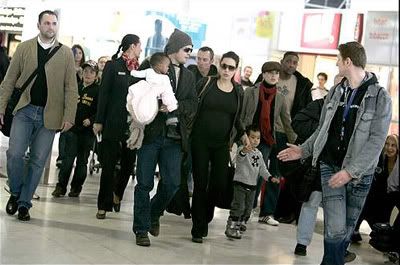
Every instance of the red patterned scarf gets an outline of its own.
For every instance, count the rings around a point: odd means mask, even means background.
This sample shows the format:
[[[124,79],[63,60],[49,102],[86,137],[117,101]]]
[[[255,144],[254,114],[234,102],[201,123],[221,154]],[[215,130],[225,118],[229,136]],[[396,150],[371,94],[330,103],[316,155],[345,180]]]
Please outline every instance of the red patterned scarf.
[[[260,123],[261,134],[262,138],[266,141],[267,145],[271,146],[275,143],[275,139],[273,137],[272,132],[272,128],[273,124],[271,124],[271,117],[270,119],[271,110],[274,106],[272,105],[273,99],[274,99],[277,92],[277,91],[276,87],[268,88],[264,86],[263,82],[261,82],[259,90],[259,100],[261,104],[261,110],[259,123]]]
[[[123,60],[124,60],[129,71],[136,70],[139,68],[139,63],[137,59],[135,58],[129,58],[124,52],[122,55]]]

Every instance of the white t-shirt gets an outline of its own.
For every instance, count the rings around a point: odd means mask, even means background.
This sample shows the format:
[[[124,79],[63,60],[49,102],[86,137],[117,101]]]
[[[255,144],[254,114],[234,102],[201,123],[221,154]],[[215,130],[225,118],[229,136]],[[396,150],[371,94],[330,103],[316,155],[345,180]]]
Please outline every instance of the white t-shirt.
[[[317,88],[312,88],[311,90],[312,100],[314,101],[318,99],[322,99],[323,98],[328,94],[329,90],[328,91],[325,87],[323,88],[315,87]]]

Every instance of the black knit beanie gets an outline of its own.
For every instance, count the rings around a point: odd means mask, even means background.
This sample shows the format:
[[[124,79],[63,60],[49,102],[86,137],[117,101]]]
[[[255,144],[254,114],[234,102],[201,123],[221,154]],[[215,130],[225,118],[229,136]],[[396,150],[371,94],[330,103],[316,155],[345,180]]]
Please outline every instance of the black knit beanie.
[[[173,33],[171,35],[168,40],[168,42],[165,47],[165,51],[167,55],[172,54],[177,52],[183,47],[187,46],[188,45],[192,45],[193,47],[192,41],[190,36],[184,32],[178,29],[175,29]]]

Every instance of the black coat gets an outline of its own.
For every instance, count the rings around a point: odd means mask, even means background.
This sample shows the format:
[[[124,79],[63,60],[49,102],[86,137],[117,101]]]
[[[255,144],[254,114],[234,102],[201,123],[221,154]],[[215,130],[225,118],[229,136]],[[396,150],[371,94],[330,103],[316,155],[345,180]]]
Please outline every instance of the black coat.
[[[324,99],[319,99],[309,103],[306,107],[298,112],[293,119],[291,124],[293,129],[298,137],[295,143],[301,144],[305,142],[314,132],[318,128],[320,116],[324,102]]]
[[[192,127],[195,114],[197,110],[197,98],[195,88],[195,79],[193,73],[181,64],[180,67],[180,72],[178,86],[176,86],[176,78],[175,71],[172,64],[169,65],[168,75],[178,103],[178,108],[175,113],[179,120],[182,149],[185,153],[189,151],[189,137]],[[150,124],[146,125],[144,132],[144,137],[143,142],[144,144],[152,142],[157,136],[166,135],[167,126],[166,125],[167,114],[159,111],[155,119]],[[138,69],[141,70],[146,69],[150,67],[149,61],[145,60]]]
[[[121,58],[107,62],[103,71],[101,84],[99,90],[98,105],[96,117],[96,123],[103,124],[102,138],[115,141],[120,141],[125,139],[129,130],[127,121],[128,113],[126,106],[126,102],[129,86],[140,80],[131,76],[129,70],[127,69],[125,61]]]
[[[84,132],[92,134],[92,125],[94,122],[97,109],[99,86],[95,83],[94,83],[86,87],[83,86],[83,82],[78,85],[79,98],[78,101],[76,114],[75,119],[75,123],[71,130],[77,132]],[[91,125],[88,127],[83,126],[83,122],[85,119],[89,119]]]
[[[301,110],[305,108],[311,101],[312,103],[311,88],[313,87],[313,83],[307,78],[297,71],[296,70],[294,74],[297,79],[295,95],[294,97],[293,104],[291,111],[291,116],[292,120],[294,119],[296,114]]]
[[[187,68],[194,74],[196,81],[196,85],[203,77],[199,70],[198,69],[197,65],[190,65]],[[207,75],[208,76],[214,76],[218,74],[218,71],[216,66],[211,64],[210,69]]]

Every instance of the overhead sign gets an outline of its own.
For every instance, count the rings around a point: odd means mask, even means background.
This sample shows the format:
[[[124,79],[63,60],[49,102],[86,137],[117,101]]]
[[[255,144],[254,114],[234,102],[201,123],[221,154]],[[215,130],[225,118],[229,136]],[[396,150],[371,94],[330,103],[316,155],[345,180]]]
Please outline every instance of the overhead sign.
[[[398,26],[398,12],[368,12],[365,30],[364,45],[367,53],[368,63],[371,64],[398,65]]]
[[[22,32],[23,27],[24,19],[25,8],[21,7],[0,7],[0,31]]]

